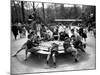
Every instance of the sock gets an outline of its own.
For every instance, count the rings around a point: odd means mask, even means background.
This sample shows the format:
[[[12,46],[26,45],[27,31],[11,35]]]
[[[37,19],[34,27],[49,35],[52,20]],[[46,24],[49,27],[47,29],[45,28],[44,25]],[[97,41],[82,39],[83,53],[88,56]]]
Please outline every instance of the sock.
[[[56,63],[54,62],[55,67],[56,65]]]

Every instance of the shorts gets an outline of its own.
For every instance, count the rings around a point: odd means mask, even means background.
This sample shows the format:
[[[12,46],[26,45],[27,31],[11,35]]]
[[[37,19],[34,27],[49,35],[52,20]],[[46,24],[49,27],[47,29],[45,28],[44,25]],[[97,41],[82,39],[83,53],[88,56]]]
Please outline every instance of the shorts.
[[[57,55],[59,53],[56,51],[51,51],[51,57],[53,54]]]

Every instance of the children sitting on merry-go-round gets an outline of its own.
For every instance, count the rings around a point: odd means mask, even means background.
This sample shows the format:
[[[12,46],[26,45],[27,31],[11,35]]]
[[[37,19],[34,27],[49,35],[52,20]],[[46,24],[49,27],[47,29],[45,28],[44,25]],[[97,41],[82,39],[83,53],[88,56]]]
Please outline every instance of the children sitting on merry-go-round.
[[[64,32],[59,33],[60,35],[57,35],[58,34],[58,32],[55,33],[55,34],[53,34],[53,38],[47,37],[47,35],[45,31],[45,35],[43,35],[43,38],[45,38],[45,39],[42,39],[35,33],[34,32],[30,32],[30,34],[28,35],[28,39],[27,42],[24,43],[24,45],[21,47],[21,49],[16,52],[16,54],[14,56],[16,56],[17,54],[24,49],[25,49],[25,55],[26,55],[25,60],[27,59],[27,54],[28,52],[33,52],[33,53],[39,51],[41,49],[38,47],[41,42],[41,41],[44,41],[45,42],[45,40],[49,42],[49,41],[54,41],[57,40],[57,41],[65,41],[63,42],[63,48],[64,48],[63,51],[64,51],[64,54],[70,53],[73,57],[75,62],[79,61],[79,54],[80,54],[80,51],[84,53],[87,53],[85,52],[86,44],[82,42],[82,37],[80,35],[78,35],[78,31],[77,34],[75,33],[74,29],[69,30],[71,31],[71,33],[72,33],[71,38],[68,33]],[[58,54],[58,51],[59,51],[59,47],[61,44],[52,43],[52,44],[50,48],[48,48],[48,52],[50,53],[47,55],[47,58],[46,60],[48,65],[49,64],[49,59],[50,59],[50,57],[52,57],[55,68],[56,67],[56,55]],[[57,36],[54,36],[54,35],[57,35]],[[50,40],[48,40],[49,38]]]

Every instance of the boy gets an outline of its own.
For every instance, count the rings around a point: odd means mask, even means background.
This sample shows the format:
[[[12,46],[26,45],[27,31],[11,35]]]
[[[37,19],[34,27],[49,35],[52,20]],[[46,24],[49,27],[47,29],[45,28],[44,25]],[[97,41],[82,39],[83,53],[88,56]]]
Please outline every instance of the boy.
[[[52,43],[52,45],[51,50],[49,47],[48,49],[50,52],[50,54],[48,54],[47,59],[47,65],[48,63],[48,62],[51,56],[52,56],[54,65],[55,68],[56,66],[56,55],[58,52],[58,47],[59,45],[55,43]]]
[[[70,38],[72,39],[72,43],[74,47],[74,48],[79,49],[83,52],[85,53],[84,47],[85,49],[85,44],[83,44],[83,43],[80,38],[80,37],[77,36],[76,38],[74,35]]]
[[[67,54],[67,50],[70,46],[71,48],[70,39],[71,38],[65,38],[65,40],[63,44],[65,54],[66,52]]]
[[[65,53],[69,53],[74,57],[74,61],[77,62],[78,60],[78,52],[76,48],[74,48],[74,47],[71,43],[71,42],[70,38],[66,38],[66,39],[63,44],[64,49]]]
[[[28,40],[27,41],[22,47],[20,50],[18,50],[14,56],[17,56],[18,53],[24,49],[26,49],[25,54],[26,55],[25,60],[27,60],[27,53],[30,52],[34,52],[40,50],[37,48],[38,44],[35,44],[33,41],[33,35],[31,34],[28,35]]]

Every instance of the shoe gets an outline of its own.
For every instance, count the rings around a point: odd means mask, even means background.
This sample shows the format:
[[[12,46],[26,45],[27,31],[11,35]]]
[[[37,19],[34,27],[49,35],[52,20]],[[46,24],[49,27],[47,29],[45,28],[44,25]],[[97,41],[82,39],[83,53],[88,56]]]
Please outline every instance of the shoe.
[[[75,62],[78,62],[78,59],[75,58]]]
[[[48,65],[48,60],[47,63]]]
[[[17,55],[16,54],[11,57],[16,57]]]
[[[57,67],[55,62],[54,64],[54,68],[56,68]]]

